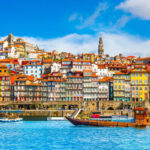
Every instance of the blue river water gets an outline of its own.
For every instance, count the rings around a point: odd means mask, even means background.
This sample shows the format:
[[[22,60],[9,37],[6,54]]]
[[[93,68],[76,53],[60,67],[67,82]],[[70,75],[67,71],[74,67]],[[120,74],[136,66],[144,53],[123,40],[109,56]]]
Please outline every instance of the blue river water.
[[[86,127],[84,126],[76,127],[67,121],[23,121],[25,122],[9,123],[0,123],[0,149],[3,150],[37,150],[92,150],[146,150],[150,150],[150,128],[142,129],[131,128],[109,127]]]

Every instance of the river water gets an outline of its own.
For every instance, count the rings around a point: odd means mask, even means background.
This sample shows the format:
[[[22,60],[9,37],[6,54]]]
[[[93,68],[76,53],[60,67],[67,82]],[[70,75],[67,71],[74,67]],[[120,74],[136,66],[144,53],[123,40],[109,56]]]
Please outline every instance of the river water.
[[[35,149],[40,150],[104,150],[140,150],[145,149],[150,150],[150,128],[142,129],[131,128],[109,127],[86,127],[84,126],[80,127],[76,127],[67,121],[23,121],[25,122],[11,123],[0,123],[0,149],[17,150],[24,150],[28,149],[33,150]]]

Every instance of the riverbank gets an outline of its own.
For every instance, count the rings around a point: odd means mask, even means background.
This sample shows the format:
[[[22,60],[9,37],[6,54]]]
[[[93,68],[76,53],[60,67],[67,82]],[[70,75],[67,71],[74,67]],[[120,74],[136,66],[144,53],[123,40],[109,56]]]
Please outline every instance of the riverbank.
[[[46,120],[48,116],[49,117],[65,117],[69,115],[72,115],[74,111],[78,110],[82,108],[83,108],[85,102],[85,106],[84,109],[81,113],[81,117],[91,117],[92,115],[92,113],[98,113],[105,116],[120,115],[118,116],[122,115],[133,116],[134,110],[137,106],[141,106],[146,108],[150,108],[150,104],[149,101],[142,102],[138,103],[128,102],[124,102],[104,101],[86,101],[88,102],[80,101],[63,101],[65,102],[60,101],[42,102],[23,102],[19,101],[21,102],[1,102],[0,105],[0,110],[21,110],[22,112],[20,115],[20,117],[24,118],[24,120]]]
[[[20,115],[21,118],[22,116],[23,120],[47,120],[48,117],[66,117],[68,115],[72,116],[71,115],[73,114],[74,110],[23,110],[21,114]]]

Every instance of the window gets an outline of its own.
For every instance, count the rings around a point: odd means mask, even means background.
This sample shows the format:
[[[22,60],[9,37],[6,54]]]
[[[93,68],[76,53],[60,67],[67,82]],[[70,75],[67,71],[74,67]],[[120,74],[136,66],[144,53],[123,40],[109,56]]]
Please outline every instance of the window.
[[[139,83],[142,84],[142,80],[139,80]]]
[[[142,77],[142,73],[140,73],[139,76]]]
[[[138,77],[138,74],[136,72],[135,76]]]
[[[145,87],[146,92],[147,91],[147,87]]]
[[[134,73],[133,72],[132,77],[134,77]]]

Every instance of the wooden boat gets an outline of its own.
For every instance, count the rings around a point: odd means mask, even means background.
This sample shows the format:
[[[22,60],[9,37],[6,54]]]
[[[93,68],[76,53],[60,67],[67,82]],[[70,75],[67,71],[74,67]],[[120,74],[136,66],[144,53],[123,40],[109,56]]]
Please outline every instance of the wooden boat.
[[[119,122],[109,121],[94,120],[90,119],[77,119],[70,117],[66,117],[68,121],[69,121],[76,126],[80,125],[91,126],[107,127],[145,127],[147,126],[146,111],[144,108],[138,107],[134,110],[134,116],[135,122],[121,122],[117,121]]]

